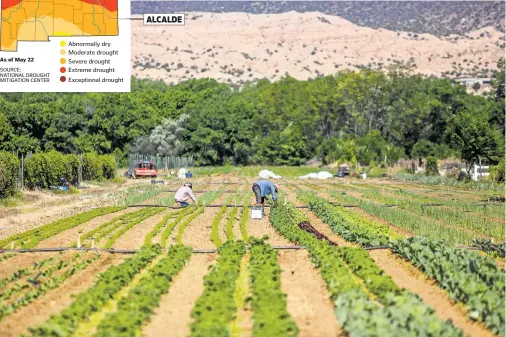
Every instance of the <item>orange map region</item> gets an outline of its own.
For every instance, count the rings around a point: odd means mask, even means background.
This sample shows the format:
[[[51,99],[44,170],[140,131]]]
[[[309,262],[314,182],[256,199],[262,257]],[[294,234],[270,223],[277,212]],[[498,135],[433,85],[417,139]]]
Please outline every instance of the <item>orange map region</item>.
[[[18,41],[48,41],[49,37],[80,36],[114,36],[119,34],[118,23],[118,0],[1,0],[1,24],[0,51],[17,51]]]

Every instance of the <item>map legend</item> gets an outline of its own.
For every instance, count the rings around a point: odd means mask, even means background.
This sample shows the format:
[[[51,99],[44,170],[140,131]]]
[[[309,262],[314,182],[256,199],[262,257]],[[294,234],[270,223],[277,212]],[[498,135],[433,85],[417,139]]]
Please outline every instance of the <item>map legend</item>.
[[[62,0],[50,0],[39,3],[26,0],[16,1],[0,0],[2,11],[0,46],[0,92],[130,92],[131,67],[130,62],[130,1],[108,0],[67,0],[74,5],[62,4]]]

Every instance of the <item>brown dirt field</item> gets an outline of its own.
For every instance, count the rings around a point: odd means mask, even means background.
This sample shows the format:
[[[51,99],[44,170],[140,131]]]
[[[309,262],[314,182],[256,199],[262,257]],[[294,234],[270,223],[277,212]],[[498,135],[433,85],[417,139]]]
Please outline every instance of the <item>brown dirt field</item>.
[[[46,253],[20,253],[13,257],[4,261],[0,262],[0,278],[4,278],[9,276],[18,270],[22,268],[30,268],[33,263],[52,257],[57,257],[61,254],[57,252],[50,252]],[[67,252],[63,254],[70,254],[73,252]]]
[[[134,211],[139,210],[134,208],[127,208],[127,209],[95,218],[89,221],[62,232],[40,242],[37,248],[67,247],[69,247],[72,243],[77,241],[77,238],[103,224],[114,219],[115,218]]]
[[[330,299],[324,282],[318,270],[314,268],[306,251],[300,250],[296,251],[281,251],[278,256],[278,261],[282,269],[281,278],[281,290],[287,294],[287,310],[294,319],[297,325],[300,330],[299,337],[329,337],[344,336],[344,332],[340,328],[334,315],[334,307]]]
[[[212,222],[220,208],[214,208],[206,208],[203,213],[198,216],[185,228],[182,239],[183,244],[188,245],[195,249],[214,249],[216,248],[214,244],[211,240]],[[217,199],[213,204],[223,204],[228,197],[227,194],[224,194]],[[172,241],[172,237],[175,237],[179,226],[176,227],[168,239],[168,243]]]
[[[250,237],[261,238],[266,235],[269,236],[268,243],[274,246],[283,245],[292,245],[289,241],[277,233],[270,223],[269,218],[270,211],[269,208],[264,208],[264,219],[253,219],[252,220],[250,216],[246,225],[247,232]]]
[[[369,251],[369,255],[373,258],[377,265],[384,270],[386,274],[390,276],[397,285],[419,295],[425,303],[431,306],[436,312],[439,318],[443,320],[451,319],[455,325],[461,328],[465,334],[474,337],[493,337],[494,335],[481,324],[469,320],[464,309],[453,302],[449,297],[446,291],[438,287],[435,281],[431,280],[424,274],[415,267],[394,254],[388,250],[375,250]]]
[[[211,240],[212,222],[219,210],[219,208],[206,208],[203,213],[196,217],[190,224],[186,226],[183,236],[182,240],[183,244],[188,245],[195,249],[214,249],[216,248],[214,244]],[[172,235],[168,237],[168,242],[172,242],[172,237],[176,237],[179,226],[177,226],[172,233]]]
[[[120,263],[125,257],[111,254],[107,254],[102,256],[99,260],[71,277],[57,288],[50,291],[26,307],[21,308],[0,322],[1,337],[17,337],[24,333],[28,333],[28,328],[37,326],[49,318],[51,314],[58,312],[62,310],[72,303],[74,297],[82,291],[90,287],[96,280],[98,274],[106,270],[112,265]]]
[[[196,301],[204,289],[203,280],[205,276],[208,272],[209,268],[216,258],[216,254],[194,254],[188,263],[178,275],[174,279],[170,288],[168,294],[162,296],[159,308],[156,308],[150,322],[143,328],[142,337],[182,337],[187,336],[190,331],[189,326],[192,322],[190,314]]]
[[[119,185],[113,184],[102,187],[92,187],[83,191],[79,194],[75,195],[56,195],[46,191],[29,191],[24,193],[29,196],[30,200],[35,199],[35,202],[28,202],[21,206],[0,211],[3,216],[0,216],[0,239],[41,226],[72,215],[89,210],[92,207],[114,206],[116,199],[107,195],[113,192],[118,192],[133,186],[133,183]]]
[[[164,216],[175,211],[174,209],[168,209],[148,218],[137,224],[117,239],[117,241],[113,244],[112,248],[117,249],[139,249],[144,243],[145,238],[148,233],[155,227],[157,223],[161,221]]]

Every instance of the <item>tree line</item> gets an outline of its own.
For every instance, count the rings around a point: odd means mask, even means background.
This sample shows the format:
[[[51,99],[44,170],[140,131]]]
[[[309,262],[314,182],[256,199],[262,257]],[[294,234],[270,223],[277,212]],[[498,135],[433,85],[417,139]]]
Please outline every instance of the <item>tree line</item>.
[[[392,68],[385,72],[362,70],[358,72],[347,71],[302,82],[288,76],[277,82],[262,80],[238,88],[209,79],[191,80],[171,86],[159,81],[132,79],[132,93],[88,93],[80,94],[42,93],[1,93],[0,98],[0,150],[21,153],[55,150],[64,153],[83,153],[114,154],[119,161],[129,152],[164,155],[193,155],[197,165],[246,165],[251,164],[298,165],[316,157],[326,163],[342,160],[368,165],[372,162],[393,163],[400,159],[433,156],[444,159],[455,154],[471,164],[481,158],[493,165],[504,159],[504,59],[498,65],[491,92],[482,96],[468,94],[465,88],[451,80],[414,74],[405,69]]]

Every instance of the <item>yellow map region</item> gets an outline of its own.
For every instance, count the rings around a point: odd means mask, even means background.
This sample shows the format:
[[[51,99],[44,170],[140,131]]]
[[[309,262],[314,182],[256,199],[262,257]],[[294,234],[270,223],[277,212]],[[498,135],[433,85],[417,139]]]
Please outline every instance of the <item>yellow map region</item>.
[[[87,3],[92,1],[70,0],[24,0],[7,8],[2,4],[1,22],[0,31],[1,29],[0,51],[17,51],[18,41],[48,41],[49,37],[56,36],[111,36],[118,35],[118,11],[110,11],[100,5],[99,0],[94,4]]]

